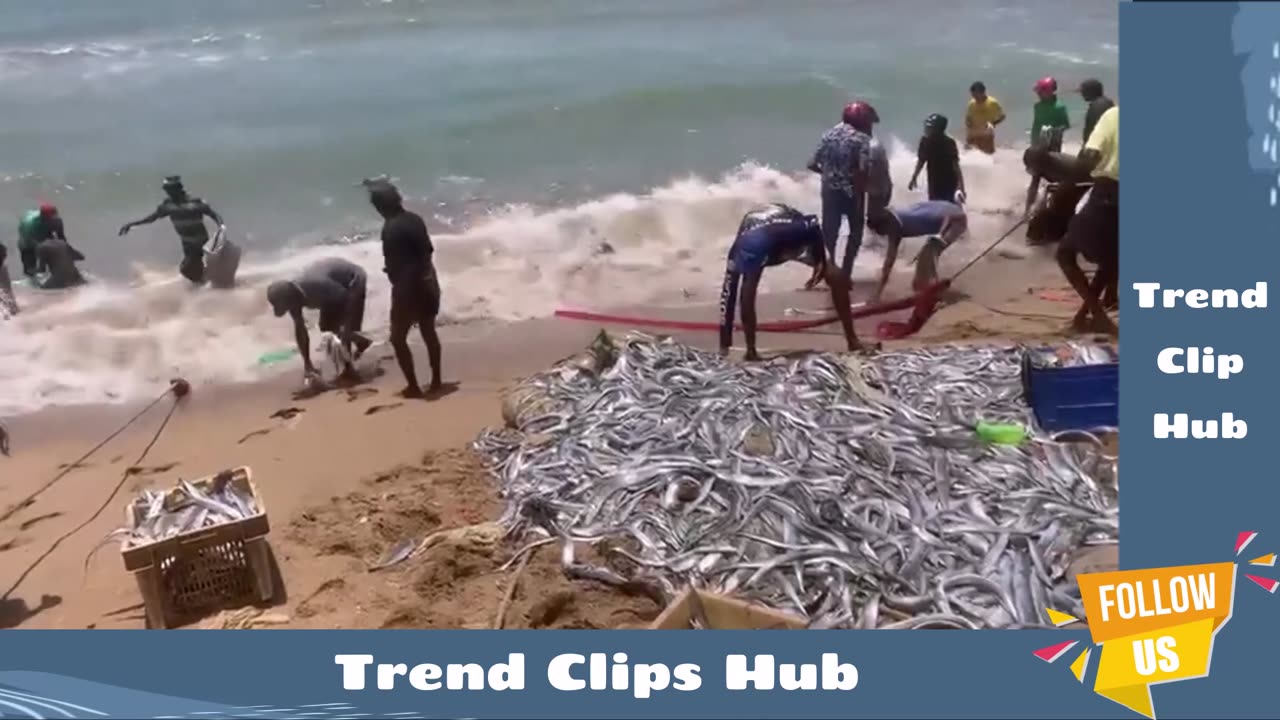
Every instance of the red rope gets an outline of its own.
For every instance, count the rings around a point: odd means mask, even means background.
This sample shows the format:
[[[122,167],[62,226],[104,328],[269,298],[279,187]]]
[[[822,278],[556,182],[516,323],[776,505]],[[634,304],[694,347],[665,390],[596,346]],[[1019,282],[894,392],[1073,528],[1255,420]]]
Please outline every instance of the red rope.
[[[555,316],[560,318],[604,323],[621,324],[637,327],[650,327],[674,330],[701,331],[719,331],[719,323],[672,320],[626,316],[575,310],[561,309],[555,312]],[[914,325],[919,317],[919,329],[932,313],[941,291],[950,285],[950,281],[941,281],[924,289],[912,297],[853,309],[851,313],[854,319],[865,318],[915,307],[910,325]],[[761,332],[785,333],[806,330],[837,322],[839,317],[834,313],[827,316],[808,320],[788,320],[759,323],[757,329]],[[741,330],[741,325],[736,323],[735,328]]]

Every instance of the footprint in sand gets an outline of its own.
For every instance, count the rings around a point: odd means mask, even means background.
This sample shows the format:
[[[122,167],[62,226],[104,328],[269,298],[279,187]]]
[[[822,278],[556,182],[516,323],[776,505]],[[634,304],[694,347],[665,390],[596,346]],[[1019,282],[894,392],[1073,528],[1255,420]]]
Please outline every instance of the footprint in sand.
[[[367,416],[376,414],[380,412],[397,408],[402,406],[404,403],[394,403],[379,405],[375,405],[367,409],[364,414]]]
[[[290,407],[278,410],[269,416],[272,419],[280,419],[289,420],[305,412],[305,410],[294,407]]]
[[[260,429],[248,433],[239,440],[236,444],[242,444],[253,437],[265,435],[270,433],[272,429],[269,428],[265,429]]]
[[[0,552],[3,552],[17,548],[28,543],[29,541],[23,538],[15,537],[14,538],[0,542]]]
[[[62,516],[62,512],[55,511],[25,521],[20,524],[19,529],[24,531],[37,524],[43,521]]]
[[[161,474],[169,471],[180,465],[179,461],[166,464],[154,466],[131,466],[125,471],[129,475],[136,475],[147,476]]]
[[[364,397],[377,394],[379,390],[372,388],[356,388],[354,389],[349,389],[345,391],[349,402],[352,402]]]

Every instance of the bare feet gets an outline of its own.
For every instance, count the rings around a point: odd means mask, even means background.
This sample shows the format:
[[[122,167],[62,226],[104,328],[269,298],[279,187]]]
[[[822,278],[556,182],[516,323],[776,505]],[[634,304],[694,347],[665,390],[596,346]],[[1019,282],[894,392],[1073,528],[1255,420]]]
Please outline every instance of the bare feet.
[[[748,349],[745,354],[744,357],[746,361],[753,362],[760,361],[761,357],[755,349]]]
[[[398,396],[407,399],[421,399],[425,397],[424,393],[420,387],[413,385],[407,386],[398,393]]]

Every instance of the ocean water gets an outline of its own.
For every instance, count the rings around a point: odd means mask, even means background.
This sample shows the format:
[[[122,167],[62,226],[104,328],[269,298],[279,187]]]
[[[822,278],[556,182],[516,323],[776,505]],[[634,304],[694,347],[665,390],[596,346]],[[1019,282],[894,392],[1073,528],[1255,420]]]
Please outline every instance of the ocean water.
[[[268,313],[262,287],[318,257],[337,254],[360,261],[374,279],[365,325],[382,326],[387,304],[373,214],[356,184],[363,176],[393,176],[432,229],[445,295],[442,321],[455,323],[546,315],[562,304],[595,307],[631,302],[675,303],[716,297],[725,251],[742,213],[756,203],[780,201],[816,211],[816,180],[803,170],[817,138],[854,96],[874,102],[884,122],[877,132],[892,150],[897,202],[907,201],[913,144],[925,114],[942,111],[960,133],[969,83],[981,78],[1009,111],[996,157],[964,156],[973,214],[971,238],[948,262],[1001,233],[1026,186],[1021,162],[1035,79],[1054,74],[1064,89],[1096,76],[1118,100],[1118,12],[1112,0],[977,0],[965,3],[712,0],[615,1],[353,0],[0,0],[0,224],[0,240],[11,249],[10,273],[20,274],[14,246],[18,214],[44,198],[58,204],[95,284],[61,296],[20,289],[21,315],[0,323],[0,415],[24,412],[50,404],[122,401],[153,394],[176,372],[199,382],[245,381],[269,372],[255,363],[262,352],[291,346],[288,325]],[[117,238],[119,225],[147,214],[160,200],[159,180],[180,173],[191,191],[219,209],[244,251],[240,289],[224,293],[190,288],[176,274],[179,246],[167,220]],[[804,274],[790,269],[766,274],[765,289],[793,287]],[[871,247],[859,256],[859,273],[870,273],[879,259]],[[1076,123],[1084,118],[1081,99],[1064,92]],[[616,253],[594,252],[606,240]]]

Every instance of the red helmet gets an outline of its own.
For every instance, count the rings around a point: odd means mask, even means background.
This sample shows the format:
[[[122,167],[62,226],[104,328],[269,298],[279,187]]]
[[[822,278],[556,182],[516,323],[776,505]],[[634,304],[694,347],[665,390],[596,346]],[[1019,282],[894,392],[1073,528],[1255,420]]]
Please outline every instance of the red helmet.
[[[43,216],[47,217],[57,215],[58,211],[55,205],[51,203],[46,202],[39,204],[39,213]]]
[[[862,101],[855,101],[845,106],[842,115],[843,122],[865,132],[869,132],[872,126],[880,121],[878,114],[870,104]]]
[[[1058,87],[1056,79],[1052,77],[1044,77],[1035,83],[1034,89],[1037,94],[1052,94],[1057,92]]]

